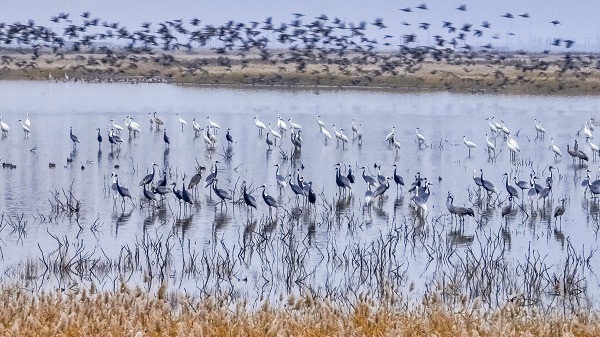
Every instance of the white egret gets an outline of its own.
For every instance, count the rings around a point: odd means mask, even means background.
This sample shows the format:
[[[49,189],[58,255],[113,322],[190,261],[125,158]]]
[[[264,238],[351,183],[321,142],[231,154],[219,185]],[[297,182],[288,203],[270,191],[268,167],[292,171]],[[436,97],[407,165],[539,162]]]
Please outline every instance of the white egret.
[[[486,143],[488,150],[490,156],[493,150],[495,156],[496,152],[495,144],[491,142],[488,138],[488,136],[486,133]]]
[[[210,116],[207,116],[208,121],[210,125],[214,130],[215,128],[215,134],[217,130],[221,128],[217,123],[213,122],[210,120]]]
[[[419,128],[417,126],[416,131],[416,133],[417,139],[419,143],[419,147],[423,144],[425,143],[425,137],[419,132]]]
[[[276,140],[277,138],[280,139],[282,138],[281,134],[275,130],[273,129],[272,128],[270,122],[269,124],[269,128],[272,135],[276,138],[274,141],[275,141],[275,146],[276,144]]]
[[[468,147],[469,155],[470,158],[470,154],[471,148],[476,148],[476,144],[466,139],[466,135],[463,136],[463,140],[464,144]]]
[[[20,122],[21,122],[22,127],[24,132],[24,134],[26,138],[29,137],[30,131],[29,127],[25,124],[24,125],[21,119],[17,120]]]
[[[288,120],[290,124],[290,128],[291,127],[294,129],[298,130],[302,130],[302,128],[299,124],[293,123],[291,118],[288,119]]]
[[[114,119],[111,119],[110,121],[112,125],[112,128],[116,130],[119,134],[123,129],[123,127],[114,123]]]
[[[181,125],[182,131],[184,130],[184,126],[187,126],[187,122],[183,119],[180,116],[178,112],[176,114],[178,117],[178,119]]]
[[[265,124],[260,121],[259,122],[258,115],[254,117],[255,124],[259,130],[259,135],[262,135],[262,131],[267,128],[266,127]]]
[[[325,135],[326,139],[325,137],[325,144],[327,144],[327,139],[331,139],[332,138],[331,134],[327,131],[323,125],[321,125],[320,128],[320,132],[324,135]]]
[[[551,138],[551,145],[550,149],[554,152],[555,160],[556,162],[557,158],[558,157],[562,157],[562,154],[559,148],[555,145],[554,146],[553,138]]]
[[[3,116],[0,116],[0,129],[2,132],[3,136],[7,136],[6,135],[9,131],[10,127],[9,129],[8,123],[7,125],[3,120]]]

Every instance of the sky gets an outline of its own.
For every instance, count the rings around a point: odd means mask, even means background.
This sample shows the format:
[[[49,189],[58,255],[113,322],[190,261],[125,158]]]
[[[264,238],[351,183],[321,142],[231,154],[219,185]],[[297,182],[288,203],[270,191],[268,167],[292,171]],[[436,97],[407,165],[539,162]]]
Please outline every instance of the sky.
[[[304,23],[321,14],[325,14],[331,19],[338,16],[342,21],[358,23],[363,20],[369,23],[380,17],[388,28],[380,30],[369,24],[369,35],[380,40],[386,34],[393,35],[396,41],[402,34],[417,33],[419,45],[433,44],[433,35],[450,36],[442,26],[442,21],[450,21],[459,29],[466,23],[471,23],[475,29],[485,20],[491,22],[491,28],[484,31],[484,37],[476,40],[481,45],[491,42],[495,46],[508,46],[512,49],[536,50],[548,48],[551,41],[556,38],[575,40],[574,49],[600,53],[600,21],[597,16],[600,11],[600,1],[584,0],[563,0],[529,1],[524,0],[482,1],[469,0],[459,1],[399,1],[377,0],[364,1],[322,0],[287,1],[283,0],[233,0],[213,1],[199,0],[195,1],[173,0],[108,0],[98,1],[66,0],[57,1],[21,0],[4,2],[0,20],[8,23],[33,19],[38,24],[55,28],[49,18],[61,12],[70,13],[71,20],[81,20],[80,14],[88,10],[92,16],[110,22],[118,22],[131,30],[136,30],[142,22],[159,22],[176,19],[188,20],[199,17],[203,24],[219,25],[231,20],[246,22],[263,20],[268,17],[273,17],[273,23],[288,22],[293,18],[292,13],[305,13]],[[432,24],[428,32],[417,28],[422,21]],[[507,12],[513,14],[514,20],[500,17]],[[464,3],[467,11],[460,11],[455,8]],[[416,9],[422,3],[427,4],[428,10]],[[407,13],[398,9],[410,7],[413,12]],[[530,19],[518,17],[522,13],[529,13]],[[553,26],[551,20],[559,20],[562,24]],[[412,24],[408,26],[402,25],[403,21]],[[500,39],[491,39],[495,33]]]

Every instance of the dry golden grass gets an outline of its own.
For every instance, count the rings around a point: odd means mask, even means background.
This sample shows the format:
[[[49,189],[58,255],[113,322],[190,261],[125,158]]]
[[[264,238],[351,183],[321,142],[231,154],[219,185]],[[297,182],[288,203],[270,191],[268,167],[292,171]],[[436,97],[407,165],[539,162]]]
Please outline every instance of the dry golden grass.
[[[420,306],[406,310],[407,303],[397,300],[381,304],[365,298],[351,306],[341,306],[329,301],[305,296],[300,298],[290,297],[275,303],[264,303],[253,309],[248,309],[244,303],[231,304],[226,301],[212,298],[196,298],[178,293],[169,293],[164,283],[156,293],[148,293],[138,288],[132,289],[123,284],[117,292],[98,292],[93,285],[87,290],[48,291],[34,294],[17,286],[6,286],[1,289],[0,304],[0,336],[598,336],[600,332],[600,319],[597,314],[588,312],[566,317],[556,313],[541,313],[519,305],[517,301],[507,303],[500,310],[488,311],[481,308],[481,303],[478,299],[450,308],[442,304],[435,295],[425,298]]]

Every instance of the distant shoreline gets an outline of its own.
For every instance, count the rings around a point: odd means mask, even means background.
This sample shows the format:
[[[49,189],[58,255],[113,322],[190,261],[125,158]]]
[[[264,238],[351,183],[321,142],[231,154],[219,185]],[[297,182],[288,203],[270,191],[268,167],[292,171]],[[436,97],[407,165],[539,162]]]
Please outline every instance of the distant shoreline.
[[[379,64],[360,65],[356,64],[340,65],[315,62],[301,65],[269,62],[264,62],[257,58],[248,58],[241,60],[234,55],[225,56],[198,54],[124,55],[107,60],[102,54],[69,54],[58,57],[51,54],[34,59],[28,53],[1,54],[0,80],[68,81],[100,83],[167,83],[189,86],[222,86],[256,88],[273,88],[315,90],[339,89],[344,90],[378,90],[404,92],[442,91],[468,93],[488,93],[546,95],[600,95],[600,70],[594,67],[572,70],[564,69],[557,55],[547,56],[545,69],[537,69],[529,65],[533,62],[540,62],[537,54],[506,58],[505,63],[489,62],[482,58],[466,64],[451,64],[426,60],[413,68],[407,67],[395,69],[389,73],[381,73]]]

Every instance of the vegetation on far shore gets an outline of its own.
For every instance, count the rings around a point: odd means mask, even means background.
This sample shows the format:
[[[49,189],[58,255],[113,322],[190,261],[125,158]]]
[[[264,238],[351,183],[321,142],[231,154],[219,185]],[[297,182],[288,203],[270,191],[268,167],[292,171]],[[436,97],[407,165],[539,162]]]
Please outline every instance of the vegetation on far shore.
[[[540,94],[566,93],[571,94],[600,94],[600,71],[594,67],[564,69],[564,60],[555,55],[517,54],[506,55],[503,62],[488,62],[483,56],[466,62],[455,64],[425,60],[417,66],[405,66],[392,73],[383,73],[378,69],[382,66],[376,63],[363,65],[353,63],[351,58],[344,64],[316,60],[302,65],[262,60],[256,56],[238,57],[198,53],[158,53],[150,54],[110,53],[106,55],[99,53],[73,53],[61,54],[57,57],[51,54],[42,55],[34,61],[26,52],[19,53],[5,51],[1,59],[0,80],[34,80],[108,82],[164,82],[191,85],[234,85],[249,86],[381,88],[400,91],[409,89]],[[571,57],[580,59],[586,56],[577,55]],[[542,69],[538,69],[539,62],[545,65]]]

